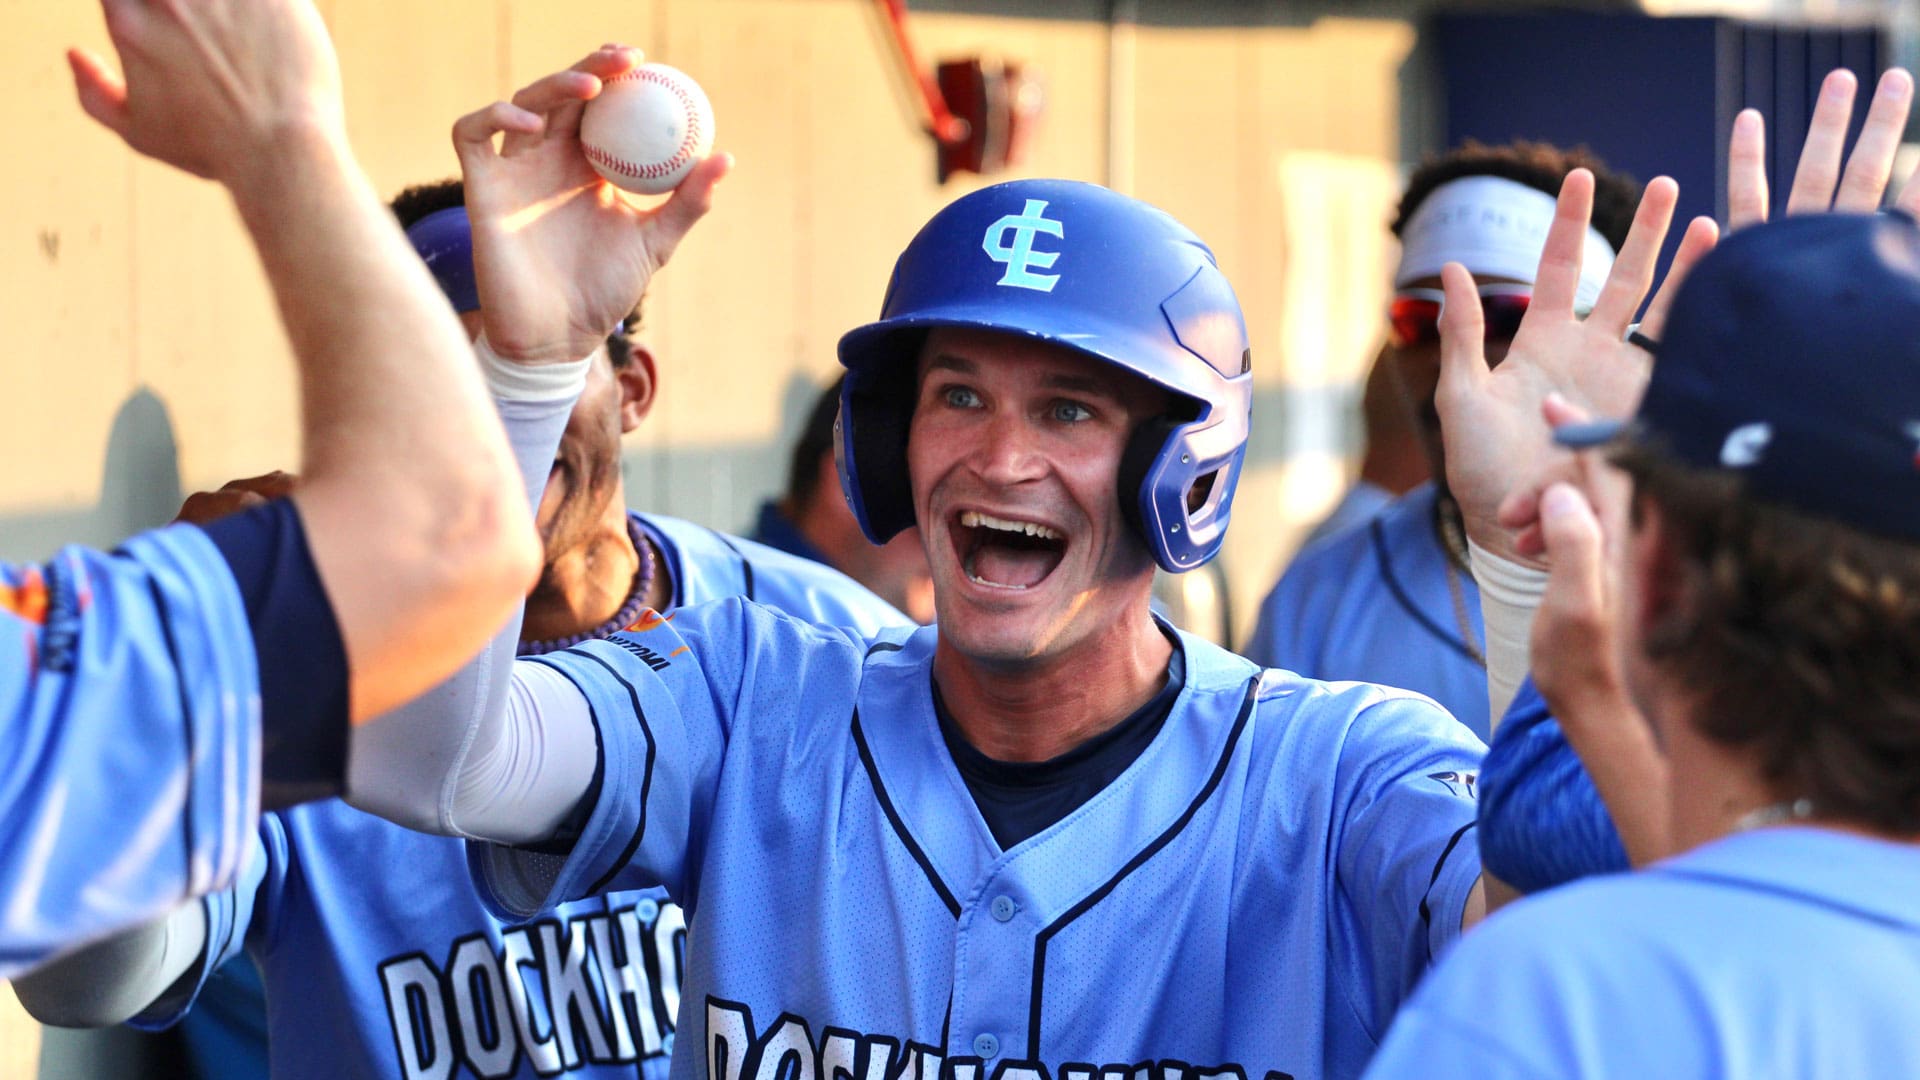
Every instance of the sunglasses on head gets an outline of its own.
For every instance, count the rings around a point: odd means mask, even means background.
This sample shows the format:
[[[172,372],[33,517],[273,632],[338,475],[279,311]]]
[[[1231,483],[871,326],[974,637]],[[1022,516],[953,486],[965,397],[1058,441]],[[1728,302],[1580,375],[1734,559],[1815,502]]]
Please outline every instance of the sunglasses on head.
[[[1402,348],[1439,343],[1439,320],[1445,293],[1437,289],[1411,288],[1397,291],[1388,308],[1389,340],[1393,346]],[[1530,303],[1533,286],[1520,284],[1490,284],[1478,287],[1484,319],[1485,335],[1488,340],[1505,340],[1514,337]]]

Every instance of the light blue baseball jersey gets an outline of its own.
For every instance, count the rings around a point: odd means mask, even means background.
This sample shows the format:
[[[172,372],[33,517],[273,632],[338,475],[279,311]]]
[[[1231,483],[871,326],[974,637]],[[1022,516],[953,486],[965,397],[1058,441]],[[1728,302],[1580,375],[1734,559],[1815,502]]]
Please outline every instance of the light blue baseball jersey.
[[[1484,633],[1478,591],[1469,573],[1455,572],[1470,636],[1463,635],[1448,576],[1448,557],[1433,527],[1437,492],[1430,483],[1406,494],[1368,521],[1301,551],[1263,603],[1257,627],[1243,652],[1256,662],[1324,680],[1362,680],[1412,690],[1435,699],[1485,742],[1490,730],[1486,671],[1475,655],[1484,653]]]
[[[622,891],[561,907],[528,924],[504,922],[487,913],[470,882],[460,840],[417,833],[331,800],[265,816],[260,829],[263,850],[240,889],[209,899],[210,945],[194,975],[197,980],[243,951],[261,970],[266,993],[268,1053],[275,1080],[350,1076],[426,1078],[576,1075],[586,1077],[664,1075],[683,981],[685,918],[659,891]],[[665,556],[678,605],[746,595],[801,616],[871,632],[911,621],[839,571],[692,523],[655,515],[634,515]],[[248,1010],[246,981],[211,982],[157,1003],[138,1019],[137,1027],[165,1027],[216,1002],[228,1016]],[[235,996],[238,1003],[210,999],[217,990]]]
[[[945,746],[931,697],[936,628],[893,631],[876,639],[802,624],[760,606],[729,600],[530,662],[551,665],[579,686],[598,728],[603,784],[568,858],[469,844],[476,879],[502,911],[525,913],[605,890],[658,882],[687,907],[692,922],[673,1075],[678,1080],[892,1080],[1084,1080],[1113,1075],[1171,1080],[1354,1077],[1424,968],[1454,938],[1478,869],[1471,777],[1483,748],[1430,701],[1369,685],[1327,685],[1256,667],[1191,635],[1178,634],[1187,676],[1158,735],[1116,779],[1061,821],[1001,851]]]
[[[0,721],[5,722],[0,785],[0,979],[16,974],[64,949],[157,916],[188,897],[229,886],[240,872],[255,827],[259,796],[259,690],[254,648],[244,603],[226,561],[204,531],[184,525],[137,536],[112,555],[71,547],[41,566],[0,566]]]
[[[1644,870],[1567,885],[1500,911],[1444,960],[1401,1013],[1367,1077],[1478,1080],[1657,1077],[1662,1080],[1920,1077],[1920,847],[1818,829],[1774,828],[1730,836]]]

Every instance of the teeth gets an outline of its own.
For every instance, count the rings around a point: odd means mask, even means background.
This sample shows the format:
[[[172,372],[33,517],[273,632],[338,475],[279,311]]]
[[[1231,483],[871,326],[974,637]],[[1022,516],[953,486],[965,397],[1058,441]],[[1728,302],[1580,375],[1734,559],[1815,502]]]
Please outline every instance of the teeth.
[[[986,528],[1017,533],[1052,541],[1062,540],[1062,536],[1058,531],[1041,524],[1001,519],[971,510],[962,512],[960,519],[962,526],[970,528]]]
[[[990,588],[1012,591],[1023,591],[1028,587],[1011,585],[990,581],[968,572],[968,579],[978,585]]]

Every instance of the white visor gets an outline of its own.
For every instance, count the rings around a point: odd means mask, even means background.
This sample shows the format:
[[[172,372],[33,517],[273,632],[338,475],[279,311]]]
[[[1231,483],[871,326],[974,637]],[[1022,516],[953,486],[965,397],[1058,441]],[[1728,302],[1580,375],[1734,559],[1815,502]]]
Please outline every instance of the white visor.
[[[1478,279],[1498,277],[1533,284],[1556,205],[1555,197],[1527,185],[1501,177],[1477,175],[1450,181],[1432,190],[1401,232],[1402,253],[1394,285],[1401,289],[1420,279],[1438,276],[1446,262],[1460,262]],[[1597,298],[1615,257],[1614,249],[1598,231],[1588,226],[1575,305],[1589,309]]]

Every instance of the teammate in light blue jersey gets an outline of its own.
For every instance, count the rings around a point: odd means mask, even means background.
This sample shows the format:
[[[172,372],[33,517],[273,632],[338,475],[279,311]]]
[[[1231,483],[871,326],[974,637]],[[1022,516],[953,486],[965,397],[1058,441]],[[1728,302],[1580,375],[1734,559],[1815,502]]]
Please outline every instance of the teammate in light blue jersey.
[[[241,869],[259,808],[333,793],[342,784],[349,722],[393,706],[443,679],[512,607],[537,563],[523,494],[459,328],[417,268],[378,265],[406,258],[402,236],[372,197],[344,136],[336,61],[317,13],[302,3],[243,6],[218,19],[175,7],[109,11],[109,34],[126,67],[124,76],[84,50],[68,54],[83,109],[141,153],[221,184],[233,198],[280,301],[306,394],[301,433],[312,484],[297,501],[210,529],[175,527],[138,536],[110,555],[69,548],[42,565],[0,567],[0,946],[0,979],[233,880]],[[372,447],[404,429],[425,444],[404,475]],[[250,93],[222,96],[209,87],[238,84]],[[451,518],[489,528],[450,529]]]
[[[1580,748],[1641,870],[1563,885],[1501,913],[1439,966],[1401,1015],[1368,1075],[1382,1077],[1549,1077],[1910,1076],[1920,1072],[1920,1030],[1911,1016],[1920,976],[1920,694],[1920,457],[1920,185],[1909,185],[1894,213],[1876,214],[1914,90],[1908,73],[1885,75],[1843,174],[1841,149],[1852,112],[1854,76],[1838,71],[1825,82],[1784,221],[1742,229],[1687,272],[1669,306],[1656,298],[1630,347],[1619,341],[1638,298],[1603,302],[1585,323],[1524,327],[1505,363],[1534,369],[1501,389],[1507,409],[1544,412],[1565,447],[1607,446],[1608,461],[1584,454],[1571,473],[1514,488],[1502,521],[1525,529],[1515,552],[1547,555],[1551,571],[1534,636],[1534,670],[1571,741]],[[1737,228],[1767,216],[1759,115],[1749,110],[1734,122],[1730,224]],[[1610,389],[1580,372],[1636,346],[1654,358],[1649,382]],[[1572,400],[1538,398],[1543,386],[1581,387],[1600,414],[1635,418],[1595,423]],[[1450,339],[1449,376],[1501,381]]]
[[[1636,193],[1630,181],[1605,169],[1592,155],[1524,141],[1495,148],[1471,144],[1424,163],[1410,178],[1392,229],[1403,248],[1388,314],[1388,347],[1381,361],[1399,382],[1431,461],[1434,480],[1411,491],[1361,525],[1303,549],[1269,593],[1244,653],[1257,662],[1321,679],[1361,679],[1417,691],[1435,699],[1485,742],[1491,730],[1487,667],[1488,631],[1458,505],[1448,486],[1437,393],[1439,378],[1439,273],[1446,262],[1461,262],[1477,277],[1489,356],[1498,363],[1532,297],[1535,272],[1561,180],[1576,166],[1598,174],[1593,225],[1585,236],[1579,288],[1582,304],[1591,305],[1631,224]]]
[[[1440,489],[1428,482],[1386,505],[1369,518],[1301,550],[1263,602],[1261,617],[1244,651],[1256,661],[1324,679],[1361,679],[1417,691],[1433,698],[1484,740],[1489,736],[1487,684],[1480,596],[1471,576],[1440,541]]]
[[[202,1076],[269,1070],[277,1079],[353,1075],[416,1077],[536,1075],[634,1076],[637,1062],[664,1076],[680,994],[685,918],[658,890],[614,893],[558,908],[537,924],[517,926],[489,915],[469,880],[461,841],[406,830],[334,800],[266,817],[258,862],[240,889],[205,901],[202,945],[171,963],[193,933],[194,911],[181,914],[188,926],[159,924],[43,972],[20,988],[28,1008],[70,1024],[110,1024],[135,1007],[139,1027],[163,1028],[184,1020],[189,1043],[221,1050],[196,1062]],[[630,318],[594,365],[556,454],[536,521],[547,545],[547,565],[529,601],[520,652],[532,655],[611,634],[662,611],[728,597],[746,597],[806,619],[871,632],[910,621],[856,583],[828,567],[675,518],[627,511],[619,466],[620,437],[642,422],[659,384],[655,358],[624,335],[638,319]],[[394,203],[412,239],[473,332],[481,323],[459,184],[412,187]],[[102,981],[119,983],[116,1016],[73,1000]],[[209,971],[257,963],[261,980],[207,979]],[[214,514],[230,503],[197,495],[188,508]],[[583,967],[568,949],[590,945],[596,966]],[[226,492],[236,502],[250,482],[236,482]]]
[[[403,709],[355,744],[351,791],[356,804],[413,825],[518,847],[470,844],[476,877],[502,913],[526,915],[607,891],[658,883],[685,906],[691,926],[672,1074],[682,1080],[781,1076],[1086,1076],[1150,1064],[1166,1075],[1355,1076],[1418,976],[1481,910],[1471,788],[1481,745],[1428,700],[1368,685],[1330,685],[1267,672],[1153,619],[1148,607],[1153,571],[1200,567],[1219,550],[1245,450],[1252,396],[1246,331],[1234,295],[1204,244],[1163,212],[1090,184],[1024,180],[982,189],[938,213],[900,257],[880,320],[842,339],[841,469],[855,515],[876,543],[918,521],[936,582],[937,627],[872,635],[815,627],[742,600],[680,610],[630,632],[515,664],[504,689]],[[581,200],[571,220],[549,212],[510,232],[476,224],[504,262],[518,249],[596,251],[597,312],[555,292],[515,306],[546,329],[516,336],[537,355],[569,352],[571,328],[605,326],[644,283],[599,201]],[[500,183],[486,203],[502,220],[579,182],[578,147],[551,138],[466,154],[468,182]],[[581,67],[608,76],[635,62],[631,52],[602,50]]]

